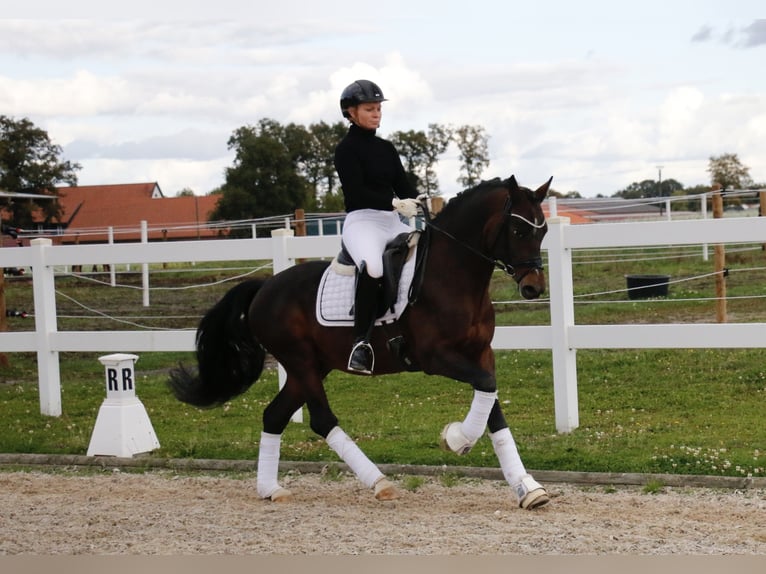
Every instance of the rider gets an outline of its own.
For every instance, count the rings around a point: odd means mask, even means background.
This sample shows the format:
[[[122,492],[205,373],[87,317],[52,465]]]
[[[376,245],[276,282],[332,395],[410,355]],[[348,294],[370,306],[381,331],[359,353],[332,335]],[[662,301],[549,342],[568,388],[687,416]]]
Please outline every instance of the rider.
[[[408,218],[416,216],[418,204],[417,193],[407,176],[398,153],[392,143],[375,135],[382,117],[381,102],[386,101],[380,88],[370,80],[357,80],[345,88],[341,94],[340,105],[343,116],[351,122],[350,129],[336,147],[334,161],[343,191],[346,215],[341,239],[357,267],[357,280],[354,307],[354,342],[348,362],[348,370],[370,375],[374,367],[374,354],[369,340],[376,316],[378,287],[383,273],[382,256],[386,243],[399,234],[412,231],[399,217],[399,213]]]

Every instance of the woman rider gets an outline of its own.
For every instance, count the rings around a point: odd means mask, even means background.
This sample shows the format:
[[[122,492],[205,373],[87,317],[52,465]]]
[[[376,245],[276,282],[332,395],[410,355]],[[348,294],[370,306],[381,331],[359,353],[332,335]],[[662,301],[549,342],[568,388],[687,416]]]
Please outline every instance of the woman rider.
[[[351,122],[348,132],[336,147],[334,161],[343,191],[346,214],[342,235],[343,243],[357,266],[357,280],[354,307],[354,340],[347,368],[355,372],[371,374],[374,367],[374,353],[369,341],[376,316],[378,286],[383,273],[382,255],[386,244],[398,234],[411,231],[410,227],[400,220],[399,213],[408,218],[416,215],[418,205],[416,191],[408,179],[399,155],[393,144],[375,135],[382,117],[381,102],[386,101],[380,88],[370,80],[357,80],[343,90],[340,100],[342,115]]]

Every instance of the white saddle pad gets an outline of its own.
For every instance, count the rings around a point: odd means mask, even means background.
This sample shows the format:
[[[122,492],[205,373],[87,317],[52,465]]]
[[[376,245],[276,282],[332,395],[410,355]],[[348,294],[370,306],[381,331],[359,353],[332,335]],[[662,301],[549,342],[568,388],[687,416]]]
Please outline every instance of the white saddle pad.
[[[324,326],[353,326],[353,316],[351,312],[354,303],[355,287],[354,267],[339,264],[335,258],[325,271],[321,279],[318,290],[316,308],[317,321]],[[384,315],[376,320],[376,325],[390,323],[398,319],[408,304],[409,289],[413,278],[416,258],[416,248],[414,248],[403,268],[400,280],[397,299],[393,312],[389,308]]]

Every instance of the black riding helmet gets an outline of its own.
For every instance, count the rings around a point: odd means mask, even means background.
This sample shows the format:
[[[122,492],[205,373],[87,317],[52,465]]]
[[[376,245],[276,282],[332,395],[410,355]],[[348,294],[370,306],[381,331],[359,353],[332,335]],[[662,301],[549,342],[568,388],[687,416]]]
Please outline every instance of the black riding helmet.
[[[342,113],[345,118],[350,119],[347,108],[356,106],[362,103],[373,102],[381,102],[386,100],[379,86],[368,80],[357,80],[345,88],[341,94],[340,105]]]

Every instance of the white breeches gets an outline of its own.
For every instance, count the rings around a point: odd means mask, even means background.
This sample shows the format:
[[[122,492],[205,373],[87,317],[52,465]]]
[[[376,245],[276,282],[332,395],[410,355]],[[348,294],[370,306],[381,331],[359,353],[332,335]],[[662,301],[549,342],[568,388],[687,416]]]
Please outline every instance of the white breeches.
[[[366,262],[367,272],[370,277],[377,278],[382,277],[383,273],[382,255],[387,243],[401,233],[406,233],[413,230],[399,218],[399,214],[395,211],[390,212],[370,209],[352,211],[346,216],[342,233],[342,241],[358,268],[362,261]]]

